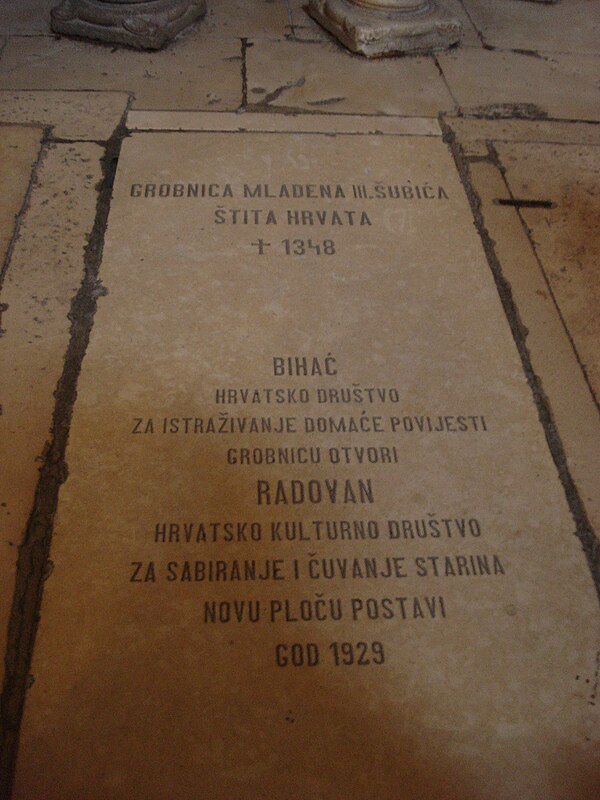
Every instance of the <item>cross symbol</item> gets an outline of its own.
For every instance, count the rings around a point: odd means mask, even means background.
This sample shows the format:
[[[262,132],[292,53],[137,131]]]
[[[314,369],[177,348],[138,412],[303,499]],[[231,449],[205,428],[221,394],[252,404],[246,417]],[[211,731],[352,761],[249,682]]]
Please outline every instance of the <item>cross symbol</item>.
[[[254,242],[250,244],[253,246],[258,247],[258,255],[265,255],[264,251],[265,247],[270,247],[271,245],[272,244],[266,242],[261,238],[259,238],[257,242]]]

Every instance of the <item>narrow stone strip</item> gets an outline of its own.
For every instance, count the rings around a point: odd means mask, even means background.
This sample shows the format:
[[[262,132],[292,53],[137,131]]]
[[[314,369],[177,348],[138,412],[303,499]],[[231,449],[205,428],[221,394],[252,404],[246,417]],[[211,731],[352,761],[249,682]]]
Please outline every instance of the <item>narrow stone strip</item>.
[[[65,456],[73,408],[77,395],[77,382],[89,340],[98,298],[104,293],[99,274],[114,179],[123,138],[127,135],[125,124],[127,108],[112,136],[105,144],[105,153],[102,165],[104,177],[99,190],[95,222],[84,255],[84,275],[80,288],[72,302],[69,317],[71,321],[71,336],[65,359],[64,369],[56,390],[51,440],[44,454],[32,509],[18,557],[15,590],[9,625],[5,677],[0,703],[0,800],[10,800],[17,755],[20,726],[27,691],[33,680],[29,670],[39,622],[44,583],[51,571],[50,553],[54,520],[60,488],[69,474]]]
[[[1,290],[14,250],[15,246],[20,234],[21,223],[29,207],[33,189],[36,184],[39,170],[47,151],[48,140],[51,132],[51,128],[45,126],[42,133],[40,149],[36,160],[33,165],[27,190],[24,197],[21,207],[16,217],[12,236],[7,248],[4,258],[0,267],[0,290]],[[0,320],[0,331],[1,329],[1,318]]]
[[[576,360],[583,374],[585,382],[596,406],[600,412],[600,407],[596,393],[590,380],[586,366],[582,360],[556,297],[554,290],[549,280],[540,257],[530,228],[520,211],[521,208],[540,207],[537,203],[530,203],[514,198],[512,189],[506,176],[506,169],[492,143],[489,147],[494,162],[501,173],[507,192],[511,199],[504,202],[515,206],[520,223],[530,245],[539,269],[544,278],[547,289],[566,335],[569,341]],[[555,204],[544,205],[543,201],[541,207],[554,208]]]
[[[495,251],[494,243],[486,227],[481,208],[481,200],[472,183],[468,161],[453,131],[441,114],[440,119],[444,140],[449,146],[471,207],[475,225],[479,233],[520,358],[527,381],[531,389],[548,445],[567,499],[570,511],[576,526],[576,532],[587,560],[600,602],[600,542],[591,524],[575,483],[569,471],[565,450],[556,427],[549,402],[534,371],[526,341],[527,330],[520,318],[512,293],[510,285],[503,274],[501,265]],[[491,161],[503,173],[492,146],[488,146]]]

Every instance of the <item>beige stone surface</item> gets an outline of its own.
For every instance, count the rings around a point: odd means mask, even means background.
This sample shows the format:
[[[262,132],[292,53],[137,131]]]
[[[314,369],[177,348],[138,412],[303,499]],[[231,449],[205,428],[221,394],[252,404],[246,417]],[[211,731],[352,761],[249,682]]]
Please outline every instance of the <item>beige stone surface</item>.
[[[234,109],[240,104],[242,91],[241,66],[241,46],[239,41],[209,38],[200,26],[158,53],[134,52],[65,38],[29,37],[9,37],[2,56],[0,75],[0,89],[25,90],[83,90],[88,89],[133,93],[135,107],[143,108],[188,109],[212,108],[217,110]]]
[[[307,13],[306,8],[309,0],[289,0],[289,5],[293,27],[293,38],[302,41],[331,41],[331,35],[323,28]]]
[[[208,33],[212,36],[227,38],[284,38],[291,34],[291,12],[286,0],[254,0],[250,3],[245,0],[219,0],[219,2],[210,2],[205,23]]]
[[[587,53],[598,54],[600,47],[600,5],[594,0],[562,0],[554,5],[506,0],[495,2],[488,0],[463,0],[466,9],[488,45],[501,48],[522,49],[533,51]]]
[[[596,397],[600,399],[600,283],[598,279],[598,265],[600,258],[600,148],[582,145],[518,144],[498,144],[498,152],[507,172],[507,179],[514,195],[519,198],[551,200],[556,207],[548,209],[523,208],[521,213],[530,230],[534,245],[553,293]]]
[[[462,35],[459,46],[464,47],[481,47],[481,42],[478,31],[472,22],[469,16],[466,12],[462,0],[442,0],[443,4],[448,11],[460,21],[462,29]]]
[[[582,120],[600,120],[600,88],[598,84],[600,57],[582,55],[542,54],[542,57],[472,48],[461,48],[452,52],[439,54],[438,59],[454,96],[461,107],[469,112],[475,110],[497,116],[527,116]]]
[[[6,628],[11,605],[17,549],[23,535],[32,506],[41,456],[49,437],[55,400],[53,394],[63,369],[63,362],[69,338],[70,323],[67,317],[71,301],[83,277],[83,251],[95,217],[96,185],[100,178],[101,148],[93,144],[50,145],[39,166],[28,209],[20,225],[19,234],[0,294],[0,302],[7,306],[2,315],[3,334],[0,339],[1,413],[0,418],[0,580],[0,648],[4,654]],[[21,189],[26,188],[31,166],[21,173]],[[35,141],[31,141],[28,158],[35,158]],[[19,141],[26,145],[28,136],[20,132]]]
[[[186,130],[243,131],[322,133],[377,133],[393,135],[415,135],[440,137],[442,133],[438,120],[433,118],[388,116],[375,118],[348,114],[340,115],[307,115],[297,114],[289,115],[246,112],[242,114],[235,112],[189,112],[137,111],[133,110],[127,114],[127,126],[128,130],[149,131],[182,131]]]
[[[567,458],[568,466],[595,532],[600,531],[600,495],[598,491],[598,475],[600,471],[600,421],[594,400],[573,351],[572,343],[550,292],[545,272],[541,269],[530,242],[514,209],[494,203],[497,198],[508,198],[509,194],[498,170],[491,164],[480,163],[471,165],[474,187],[482,201],[482,212],[505,278],[508,282],[522,323],[528,331],[526,341],[533,369],[541,384]]]
[[[0,184],[2,188],[2,199],[0,207],[0,263],[2,265],[15,230],[16,218],[22,208],[31,178],[32,171],[40,148],[43,131],[37,127],[0,125]]]
[[[46,35],[50,34],[50,10],[57,4],[57,0],[0,0],[0,35],[9,35],[20,34],[31,35],[35,34]]]
[[[520,363],[452,158],[441,139],[282,134],[135,134],[124,142],[101,269],[108,296],[101,298],[80,381],[67,455],[70,475],[61,492],[52,556],[56,566],[46,588],[22,735],[14,800],[80,798],[188,800],[199,792],[211,798],[442,800],[484,796],[496,800],[569,800],[592,796],[599,777],[597,707],[592,704],[597,656],[597,598]],[[284,581],[185,580],[184,562],[223,560],[229,578],[235,560],[279,560]],[[290,503],[291,480],[314,490],[325,481],[370,481],[373,494],[361,503]],[[479,537],[450,523],[452,535],[390,539],[386,520],[479,519]],[[434,577],[431,557],[445,559],[496,554],[505,574]],[[313,520],[374,520],[381,534],[369,540],[317,539]],[[228,540],[221,526],[214,543],[195,541],[199,523],[257,523],[257,541]],[[315,356],[323,366],[330,353],[330,375],[280,376],[273,357]],[[294,643],[319,647],[319,666],[278,666],[275,647]],[[320,447],[320,464],[264,464],[269,448]],[[211,434],[210,418],[223,432],[263,416],[300,432]],[[360,433],[306,433],[306,419],[353,418]],[[253,600],[258,622],[208,622],[212,602],[224,615],[235,599],[243,615]],[[318,390],[394,388],[393,393],[320,403]],[[191,542],[155,542],[156,525],[191,523]],[[360,447],[395,447],[398,463],[361,463]],[[271,523],[303,523],[304,541],[272,540]],[[333,210],[366,212],[372,225],[332,226]],[[288,209],[325,214],[326,226],[286,224]],[[280,195],[283,184],[304,198],[242,198],[244,183]],[[240,209],[271,209],[278,223],[244,224]],[[343,577],[341,569],[376,558],[376,577]],[[313,198],[311,185],[341,185],[345,198]],[[383,578],[385,557],[398,557],[407,577]],[[343,617],[334,621],[316,600],[340,600]],[[378,185],[405,186],[400,198],[376,199]],[[205,196],[178,196],[189,181],[207,185]],[[380,614],[387,596],[395,617],[370,619],[359,603]],[[321,621],[292,621],[303,602]],[[331,644],[347,642],[346,661],[336,666]],[[263,402],[245,404],[238,390],[255,388]],[[283,402],[266,402],[265,388],[283,388]],[[139,198],[139,183],[171,186]],[[283,239],[301,239],[290,248],[306,255],[286,255]],[[289,622],[271,612],[289,601]],[[252,450],[252,464],[239,463],[241,447]],[[366,642],[369,663],[360,664],[360,642]],[[461,433],[457,416],[475,416]],[[264,494],[279,481],[285,494]],[[223,403],[220,388],[238,389]],[[345,446],[349,463],[334,463]],[[323,558],[336,576],[323,577]],[[404,620],[398,596],[407,597]],[[404,421],[393,433],[392,416]]]
[[[445,118],[461,143],[481,142],[485,140],[519,142],[543,142],[549,144],[583,144],[600,145],[600,126],[593,123],[579,123],[543,120],[501,119],[494,120],[463,117],[455,117],[448,115]]]
[[[4,266],[5,258],[15,232],[17,217],[23,206],[41,143],[43,132],[39,128],[16,126],[0,126],[0,184],[2,188],[2,200],[0,204],[0,265]],[[11,502],[13,493],[10,478],[11,462],[0,438],[0,540],[0,652],[4,653],[8,618],[12,600],[14,573],[14,565],[19,537],[14,535],[14,526],[11,518],[15,512]],[[3,369],[0,375],[0,428],[6,403],[6,376]],[[7,309],[3,309],[2,274],[0,266],[0,330],[6,326]],[[0,668],[0,682],[3,678],[4,660]],[[4,343],[0,332],[0,355]]]
[[[453,102],[432,59],[427,57],[404,59],[382,59],[371,61],[352,54],[335,44],[328,43],[316,44],[258,41],[247,51],[248,103],[307,110],[314,112],[413,115],[419,116],[436,115],[439,110],[452,110]]]
[[[129,97],[126,93],[118,92],[36,91],[24,91],[18,92],[0,91],[0,120],[4,122],[33,123],[51,127],[53,135],[58,138],[103,141],[109,139],[120,121],[127,107]]]

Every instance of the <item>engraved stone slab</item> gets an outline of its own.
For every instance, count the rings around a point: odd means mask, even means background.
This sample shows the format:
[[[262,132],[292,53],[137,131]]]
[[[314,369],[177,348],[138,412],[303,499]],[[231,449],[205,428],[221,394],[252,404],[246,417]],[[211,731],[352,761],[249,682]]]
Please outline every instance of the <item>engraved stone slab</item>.
[[[68,451],[69,477],[61,492],[52,557],[56,566],[47,584],[21,739],[14,797],[165,800],[283,798],[399,800],[481,797],[560,800],[591,795],[600,775],[594,677],[597,666],[597,597],[454,163],[441,138],[200,132],[134,134],[124,142],[101,271],[105,287],[81,374]]]

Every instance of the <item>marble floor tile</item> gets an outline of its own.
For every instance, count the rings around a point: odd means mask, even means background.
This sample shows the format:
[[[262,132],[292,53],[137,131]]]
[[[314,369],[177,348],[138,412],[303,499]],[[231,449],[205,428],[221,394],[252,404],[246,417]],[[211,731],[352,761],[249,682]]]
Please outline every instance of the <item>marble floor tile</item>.
[[[556,4],[525,2],[518,0],[462,0],[465,8],[487,45],[507,49],[518,49],[542,52],[561,52],[597,54],[600,48],[600,5],[594,0],[561,0]]]
[[[29,91],[16,92],[0,91],[0,121],[43,125],[49,127],[55,138],[100,141],[108,140],[118,125],[127,107],[129,96],[123,92]]]
[[[273,42],[257,41],[247,50],[248,103],[265,107],[288,108],[317,112],[435,116],[442,109],[452,109],[453,102],[432,58],[388,59],[368,60],[352,54],[332,43],[307,44],[296,42]]]
[[[50,10],[58,4],[58,0],[0,0],[0,35],[47,35],[51,34],[50,23]]]
[[[581,120],[600,120],[600,86],[598,82],[600,71],[600,57],[544,54],[536,56],[471,48],[463,48],[437,56],[454,98],[463,110],[494,116],[526,116]]]
[[[10,37],[0,60],[0,89],[23,90],[86,90],[126,92],[134,94],[134,107],[175,109],[202,108],[230,110],[238,107],[242,98],[241,45],[238,39],[211,39],[199,27],[160,52],[139,52],[62,38],[40,37]]]
[[[221,0],[208,4],[207,15],[203,23],[209,35],[224,38],[278,38],[283,39],[291,33],[292,18],[291,13],[287,0],[253,0],[249,2],[245,0]]]
[[[549,144],[579,144],[600,145],[600,126],[594,123],[577,123],[553,120],[501,119],[481,119],[474,117],[455,117],[448,115],[444,118],[456,134],[461,144],[467,143],[491,141],[512,142],[537,142]]]

